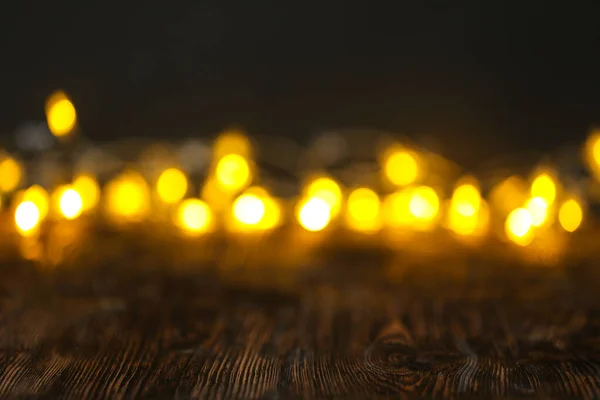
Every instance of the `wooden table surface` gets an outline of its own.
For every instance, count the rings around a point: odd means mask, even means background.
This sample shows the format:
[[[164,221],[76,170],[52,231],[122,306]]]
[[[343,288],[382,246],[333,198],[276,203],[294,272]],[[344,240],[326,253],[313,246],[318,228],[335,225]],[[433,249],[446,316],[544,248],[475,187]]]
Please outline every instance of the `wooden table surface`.
[[[392,256],[371,254],[331,255],[315,267],[263,267],[255,263],[233,263],[227,267],[206,261],[182,262],[175,251],[153,251],[149,248],[125,245],[110,253],[98,247],[54,265],[5,256],[0,264],[0,398],[234,398],[411,397],[417,395],[440,397],[469,397],[600,398],[600,276],[593,261],[570,263],[544,268],[532,268],[506,262],[497,265],[470,255],[460,262],[443,257],[420,264],[405,262],[402,254]]]

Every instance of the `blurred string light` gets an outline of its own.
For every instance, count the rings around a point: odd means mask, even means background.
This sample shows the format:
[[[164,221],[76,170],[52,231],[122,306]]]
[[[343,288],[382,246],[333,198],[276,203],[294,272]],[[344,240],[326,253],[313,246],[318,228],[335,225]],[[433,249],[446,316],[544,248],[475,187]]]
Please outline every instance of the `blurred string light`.
[[[548,205],[552,205],[557,196],[558,187],[557,182],[550,172],[541,172],[535,176],[532,182],[530,192],[532,198],[538,197],[543,199]]]
[[[393,228],[406,228],[411,227],[414,219],[410,211],[411,189],[403,189],[405,190],[398,191],[386,196],[383,202],[383,215],[386,226]]]
[[[346,221],[348,226],[354,230],[367,233],[372,233],[377,231],[382,227],[381,204],[378,194],[370,188],[362,187],[354,190],[348,196],[346,207]]]
[[[401,148],[393,148],[384,153],[383,170],[385,175],[389,182],[396,186],[405,186],[416,182],[421,174],[421,167],[419,157],[415,152]]]
[[[339,184],[333,179],[327,176],[319,176],[310,181],[304,190],[304,196],[310,198],[318,198],[323,200],[329,206],[331,217],[337,216],[340,212],[342,201],[342,190]]]
[[[41,220],[40,217],[40,213],[37,207],[33,202],[29,201],[24,201],[19,204],[16,209],[14,216],[15,222],[17,229],[21,235],[26,236],[30,236],[34,235],[37,231]]]
[[[332,215],[332,209],[330,204],[322,197],[310,197],[302,201],[298,204],[297,211],[297,218],[300,225],[306,230],[312,232],[322,231],[324,229],[329,225]]]
[[[71,187],[65,187],[60,196],[59,205],[60,211],[63,217],[69,220],[75,219],[80,216],[83,210],[83,201],[81,196],[76,190]]]
[[[557,220],[564,231],[573,232],[583,224],[584,211],[581,199],[565,196],[558,174],[549,166],[537,169],[529,182],[516,175],[510,176],[492,187],[487,198],[482,196],[478,181],[469,176],[457,182],[449,199],[442,197],[437,190],[448,175],[438,171],[431,154],[425,155],[402,145],[393,145],[383,152],[379,160],[385,191],[394,190],[385,197],[371,188],[359,187],[346,194],[341,184],[326,173],[313,176],[302,188],[293,215],[302,229],[315,232],[325,229],[342,213],[347,227],[355,231],[371,233],[378,232],[383,226],[399,231],[431,231],[443,215],[445,226],[460,237],[484,236],[491,222],[503,221],[506,238],[525,247],[536,237],[536,246]],[[147,177],[159,171],[155,189],[160,201],[174,206],[173,223],[186,233],[199,234],[208,232],[222,222],[238,231],[245,232],[272,230],[283,223],[285,216],[282,200],[271,195],[265,187],[252,186],[257,179],[251,143],[247,135],[239,130],[227,130],[219,135],[213,144],[211,160],[208,147],[196,146],[186,148],[184,158],[191,158],[197,150],[205,163],[212,162],[198,199],[184,199],[197,172],[202,172],[199,167],[185,169],[193,175],[189,180],[186,173],[176,168],[163,169],[165,162],[148,172],[141,167]],[[109,181],[102,192],[94,174],[77,175],[71,185],[58,187],[50,196],[42,186],[34,185],[25,190],[18,190],[21,184],[37,177],[26,177],[20,162],[6,154],[0,154],[0,200],[10,200],[15,208],[15,223],[22,234],[35,232],[50,210],[62,218],[73,219],[96,207],[102,197],[107,215],[117,221],[140,221],[148,216],[151,206],[152,191],[141,173],[129,170]],[[69,136],[77,126],[77,111],[65,92],[58,91],[47,99],[46,112],[48,126],[55,137]],[[592,132],[584,148],[585,159],[590,170],[600,179],[600,130]],[[427,172],[435,169],[436,175]]]
[[[81,197],[82,201],[82,207],[83,211],[88,211],[94,209],[97,205],[99,201],[100,197],[100,188],[98,183],[92,175],[79,175],[73,182],[72,187],[78,192]]]
[[[142,220],[147,216],[150,206],[150,190],[142,175],[133,171],[127,171],[118,176],[107,184],[105,191],[105,204],[107,214],[115,220],[125,222],[137,222]]]
[[[416,229],[421,230],[431,230],[434,226],[439,213],[440,203],[438,195],[433,188],[426,186],[419,186],[412,190],[409,202],[409,209],[411,214],[414,218],[413,224]]]
[[[534,197],[528,200],[524,207],[529,213],[531,217],[531,222],[534,227],[539,227],[546,223],[548,219],[549,215],[549,205],[546,199],[538,196],[539,197]]]
[[[586,163],[588,167],[597,179],[600,180],[600,129],[595,129],[597,130],[592,131],[585,143],[584,148],[584,158]]]
[[[208,232],[211,228],[213,223],[213,217],[210,207],[206,203],[199,199],[187,199],[179,204],[175,217],[175,222],[177,226],[185,232],[189,234],[195,235]]]
[[[58,91],[54,93],[47,99],[45,108],[47,121],[50,132],[57,137],[64,137],[70,134],[76,125],[77,119],[76,111],[74,105],[64,92]]]
[[[558,216],[559,222],[561,226],[565,231],[569,232],[573,232],[579,228],[583,220],[583,209],[580,203],[574,198],[569,198],[561,204],[559,209]]]
[[[510,213],[507,218],[505,224],[505,232],[508,239],[521,246],[525,246],[531,243],[534,237],[533,226],[533,221],[529,212],[524,208],[517,208]]]
[[[269,193],[264,188],[258,187],[251,187],[239,196],[234,202],[232,206],[232,211],[233,223],[231,227],[235,230],[244,231],[264,231],[273,229],[281,223],[281,207],[277,200],[271,197]]]
[[[459,182],[455,188],[451,199],[447,216],[447,224],[449,229],[461,236],[480,236],[486,233],[489,223],[489,208],[486,202],[482,199],[479,187],[477,181],[473,178],[464,178]]]
[[[218,184],[224,191],[231,192],[236,192],[246,187],[251,182],[251,171],[249,163],[245,158],[237,154],[228,154],[219,160],[215,169],[215,174]]]
[[[20,183],[22,178],[22,170],[20,164],[13,158],[9,156],[5,156],[3,159],[1,154],[0,157],[0,193],[6,193],[14,191]]]
[[[176,168],[170,168],[163,171],[158,178],[156,185],[156,190],[160,199],[165,203],[170,204],[174,204],[180,201],[185,195],[188,189],[188,181],[186,175],[180,170]]]

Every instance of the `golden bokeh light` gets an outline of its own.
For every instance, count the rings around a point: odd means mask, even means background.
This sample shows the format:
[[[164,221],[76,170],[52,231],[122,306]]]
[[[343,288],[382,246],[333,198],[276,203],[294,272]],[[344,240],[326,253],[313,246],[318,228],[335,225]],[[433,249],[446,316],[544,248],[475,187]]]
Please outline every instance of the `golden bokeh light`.
[[[321,198],[329,205],[331,216],[336,216],[340,210],[342,202],[342,191],[340,186],[336,181],[331,178],[323,176],[313,180],[306,186],[305,193],[305,197],[312,198]]]
[[[400,150],[390,151],[384,161],[383,169],[386,177],[393,185],[400,186],[408,185],[414,183],[419,178],[420,172],[420,168],[418,156],[414,152],[401,149]]]
[[[234,201],[232,209],[234,218],[243,225],[251,226],[255,226],[259,224],[265,215],[266,209],[263,199],[257,195],[252,193],[245,193],[240,196]]]
[[[79,193],[82,199],[83,211],[88,211],[94,209],[97,205],[99,201],[100,197],[100,188],[98,183],[94,177],[90,175],[80,175],[74,180],[72,185],[75,190]]]
[[[404,189],[404,190],[390,194],[384,199],[383,206],[383,213],[385,224],[392,228],[401,228],[410,226],[414,220],[414,218],[410,211],[410,207],[409,206],[411,197],[411,193],[410,189]]]
[[[191,234],[200,234],[209,231],[211,227],[213,219],[212,213],[210,207],[206,203],[199,199],[187,199],[179,204],[175,218],[175,222],[178,227],[184,231]]]
[[[74,189],[69,187],[61,191],[60,197],[59,204],[60,211],[64,218],[71,220],[76,218],[82,214],[83,208],[83,201],[80,194]]]
[[[529,245],[533,238],[533,221],[529,212],[524,208],[517,208],[509,214],[505,222],[505,233],[508,239],[517,244],[523,246]]]
[[[75,107],[65,93],[61,91],[57,91],[48,98],[45,109],[48,127],[53,135],[57,137],[63,137],[71,133],[76,124],[77,118]]]
[[[187,178],[183,172],[176,168],[170,168],[163,171],[158,178],[156,185],[156,190],[160,199],[167,204],[174,204],[180,201],[186,195],[188,188],[188,182]]]
[[[251,158],[252,154],[252,149],[250,141],[246,135],[242,131],[233,129],[235,130],[229,130],[222,133],[217,137],[213,147],[213,159],[218,160],[230,154],[235,154],[247,159]]]
[[[49,210],[50,202],[50,197],[48,193],[42,186],[38,185],[33,185],[25,190],[22,194],[17,200],[20,202],[24,202],[28,201],[33,202],[36,206],[39,213],[39,217],[42,221],[47,215]]]
[[[26,236],[31,236],[36,233],[40,223],[40,213],[37,207],[33,202],[29,201],[24,201],[19,204],[16,209],[14,217],[17,229],[21,235]]]
[[[329,225],[332,215],[332,210],[330,205],[324,198],[318,197],[312,197],[299,203],[297,210],[297,220],[302,227],[308,231],[313,232],[321,231]]]
[[[122,174],[107,184],[105,192],[106,193],[105,200],[107,214],[118,221],[136,222],[145,218],[148,213],[150,205],[150,190],[143,176],[136,172],[130,171]]]
[[[540,227],[547,222],[549,214],[549,205],[547,201],[542,197],[533,197],[526,202],[525,208],[529,213],[531,217],[532,221],[532,225],[536,227]]]
[[[243,157],[237,154],[228,154],[219,160],[215,169],[215,176],[220,187],[227,191],[234,192],[241,190],[249,184],[251,180],[251,169],[248,161]]]
[[[440,202],[437,194],[431,187],[425,186],[420,186],[413,189],[409,203],[409,209],[411,213],[417,220],[430,221],[434,219],[438,215]]]
[[[381,217],[380,212],[381,206],[379,196],[372,190],[364,187],[356,189],[349,194],[347,201],[347,220],[348,226],[352,229],[363,232],[375,232],[381,228]]]
[[[600,180],[600,130],[597,129],[591,132],[584,146],[584,154],[585,160],[588,166],[591,171],[595,176],[597,180]]]
[[[6,157],[0,160],[0,191],[5,193],[14,191],[18,186],[21,181],[22,177],[22,170],[20,165],[14,158],[10,157]]]
[[[548,173],[544,172],[537,175],[533,180],[530,193],[532,198],[540,197],[546,201],[549,205],[553,203],[556,197],[557,193],[557,184],[554,178]]]
[[[480,208],[481,200],[481,194],[478,185],[471,179],[463,179],[464,183],[459,184],[454,190],[452,197],[451,204],[452,207],[455,212],[465,217],[470,217],[476,214]]]
[[[583,209],[579,202],[575,198],[570,198],[562,203],[559,209],[558,216],[559,222],[561,226],[565,231],[569,232],[573,232],[579,228],[583,220]]]

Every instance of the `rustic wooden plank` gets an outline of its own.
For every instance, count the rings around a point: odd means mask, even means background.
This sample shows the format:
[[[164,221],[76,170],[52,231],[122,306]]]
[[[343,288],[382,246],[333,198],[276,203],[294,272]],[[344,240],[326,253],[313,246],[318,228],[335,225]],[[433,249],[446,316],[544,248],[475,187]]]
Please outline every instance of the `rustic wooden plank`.
[[[477,274],[443,273],[445,266],[427,271],[410,268],[395,276],[393,270],[341,264],[309,270],[274,270],[240,265],[217,269],[196,264],[182,269],[169,263],[168,257],[147,257],[130,266],[131,253],[83,266],[78,258],[57,268],[7,260],[0,264],[3,278],[0,283],[0,398],[20,397],[75,398],[294,398],[398,396],[424,395],[435,397],[600,397],[600,304],[597,299],[598,280],[593,263],[545,270],[495,266]]]

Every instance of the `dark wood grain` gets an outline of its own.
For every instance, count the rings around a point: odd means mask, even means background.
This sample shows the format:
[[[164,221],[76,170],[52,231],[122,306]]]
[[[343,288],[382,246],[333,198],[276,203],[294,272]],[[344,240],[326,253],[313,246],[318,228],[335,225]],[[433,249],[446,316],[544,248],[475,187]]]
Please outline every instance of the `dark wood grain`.
[[[5,258],[0,267],[0,397],[89,398],[296,398],[400,396],[471,397],[600,398],[600,306],[597,289],[600,285],[592,262],[538,269],[509,265],[492,265],[476,259],[461,262],[440,258],[437,265],[411,265],[400,257],[387,266],[376,255],[322,258],[319,268],[262,268],[243,262],[227,266],[205,263],[186,263],[163,249],[159,255],[131,244],[114,252],[100,250],[104,256],[83,253],[57,266]]]

